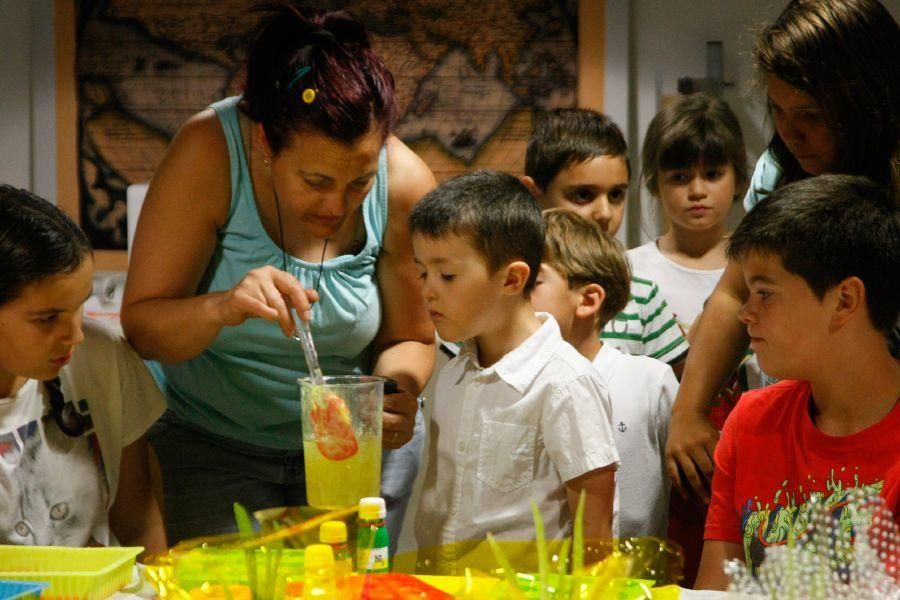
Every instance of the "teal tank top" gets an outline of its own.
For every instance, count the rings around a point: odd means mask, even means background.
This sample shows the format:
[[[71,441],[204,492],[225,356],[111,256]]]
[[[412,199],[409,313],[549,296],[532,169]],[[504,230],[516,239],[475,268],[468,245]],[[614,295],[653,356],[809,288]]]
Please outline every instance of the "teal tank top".
[[[300,343],[284,336],[277,324],[261,319],[249,319],[239,326],[224,327],[209,347],[193,359],[170,365],[151,363],[151,369],[165,391],[170,409],[179,417],[213,433],[255,445],[281,449],[297,449],[301,446],[299,390],[296,380],[309,374]],[[313,306],[311,327],[325,375],[368,373],[372,357],[372,343],[381,323],[381,303],[376,278],[376,264],[387,222],[388,186],[386,150],[381,148],[375,182],[361,207],[366,233],[365,247],[357,254],[336,257],[321,264],[320,300]],[[229,97],[212,105],[222,125],[229,150],[232,194],[227,221],[218,232],[218,243],[197,294],[231,289],[251,269],[267,265],[282,269],[282,250],[268,235],[259,217],[240,131],[237,105],[241,97]],[[320,264],[307,262],[288,255],[287,269],[307,288],[314,288],[320,272]]]

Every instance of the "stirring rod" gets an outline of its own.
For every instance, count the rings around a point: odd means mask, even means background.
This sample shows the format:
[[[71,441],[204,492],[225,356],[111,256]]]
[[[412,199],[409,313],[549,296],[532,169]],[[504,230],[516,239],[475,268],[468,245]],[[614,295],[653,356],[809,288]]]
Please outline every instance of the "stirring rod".
[[[324,376],[318,361],[317,352],[313,340],[309,322],[301,319],[295,309],[292,313],[295,324],[295,333],[293,337],[301,342],[312,382],[316,385],[324,385]]]

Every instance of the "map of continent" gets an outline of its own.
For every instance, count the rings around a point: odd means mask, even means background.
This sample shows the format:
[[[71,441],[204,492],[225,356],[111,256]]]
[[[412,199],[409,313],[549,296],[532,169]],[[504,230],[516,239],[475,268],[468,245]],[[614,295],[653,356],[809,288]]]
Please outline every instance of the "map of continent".
[[[320,8],[349,10],[369,28],[376,51],[395,76],[400,116],[393,131],[426,161],[439,181],[473,168],[492,168],[520,174],[533,116],[543,109],[576,106],[577,68],[577,2],[573,0],[483,0],[467,2],[451,0],[347,0],[314,3]],[[82,225],[98,249],[124,249],[126,244],[126,189],[130,184],[150,181],[180,123],[222,97],[240,94],[247,37],[259,18],[250,0],[78,0],[77,7],[76,69],[78,104],[78,166]]]

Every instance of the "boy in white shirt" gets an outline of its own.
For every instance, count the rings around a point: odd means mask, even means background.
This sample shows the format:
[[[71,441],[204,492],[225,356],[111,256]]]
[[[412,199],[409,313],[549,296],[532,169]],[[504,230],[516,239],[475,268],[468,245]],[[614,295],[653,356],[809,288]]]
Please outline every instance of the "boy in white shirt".
[[[609,390],[616,444],[622,459],[616,482],[616,535],[620,538],[650,536],[666,539],[670,484],[665,474],[664,452],[672,404],[679,386],[670,365],[649,357],[624,354],[597,336],[598,332],[628,302],[630,270],[621,245],[595,223],[565,209],[552,209],[543,212],[546,227],[544,255],[532,300],[535,309],[551,313],[559,324],[562,336],[593,364]]]
[[[584,517],[585,537],[611,539],[615,471],[619,459],[613,440],[608,393],[589,362],[564,341],[552,316],[535,312],[530,302],[543,248],[543,224],[539,209],[527,188],[513,176],[490,171],[478,171],[450,179],[424,197],[413,210],[409,222],[426,305],[441,338],[451,342],[466,341],[460,353],[440,371],[429,430],[429,462],[415,523],[421,563],[427,548],[437,548],[432,565],[438,573],[455,573],[463,567],[463,559],[490,533],[503,540],[534,540],[531,501],[538,503],[549,539],[567,535],[581,490],[587,493]]]

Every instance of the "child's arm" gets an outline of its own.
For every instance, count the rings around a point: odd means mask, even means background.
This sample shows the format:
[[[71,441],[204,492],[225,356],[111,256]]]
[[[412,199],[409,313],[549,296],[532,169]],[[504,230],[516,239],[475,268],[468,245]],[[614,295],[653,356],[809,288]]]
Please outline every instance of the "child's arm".
[[[110,528],[120,543],[125,546],[143,546],[146,550],[139,558],[165,552],[167,548],[162,516],[151,486],[149,445],[145,436],[125,447],[122,451],[118,487],[115,501],[109,512]]]
[[[581,491],[585,490],[586,496],[584,509],[583,528],[585,539],[592,539],[611,540],[613,536],[612,526],[615,485],[615,465],[609,465],[588,472],[574,479],[567,481],[565,485],[570,513],[574,520]]]
[[[701,560],[695,584],[694,589],[726,590],[729,582],[723,568],[725,560],[732,559],[744,559],[741,544],[731,542],[715,540],[708,540],[704,542]]]

